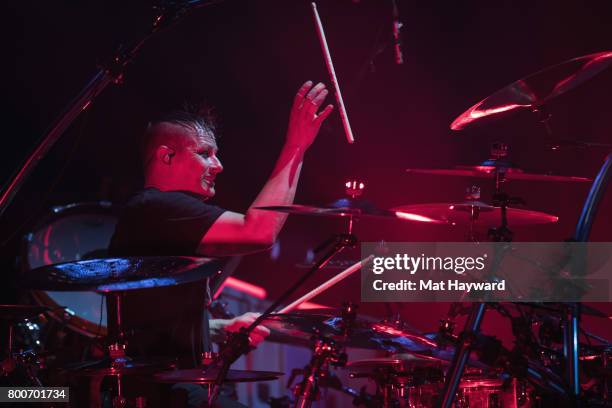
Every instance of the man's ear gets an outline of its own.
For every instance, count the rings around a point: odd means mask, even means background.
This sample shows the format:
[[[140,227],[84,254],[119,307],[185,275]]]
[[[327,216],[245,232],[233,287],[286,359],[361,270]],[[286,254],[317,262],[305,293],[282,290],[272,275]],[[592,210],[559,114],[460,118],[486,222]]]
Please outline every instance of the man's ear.
[[[165,165],[170,165],[172,161],[172,157],[175,155],[175,151],[171,148],[165,145],[161,145],[157,148],[156,155],[157,159],[162,163],[167,164]]]

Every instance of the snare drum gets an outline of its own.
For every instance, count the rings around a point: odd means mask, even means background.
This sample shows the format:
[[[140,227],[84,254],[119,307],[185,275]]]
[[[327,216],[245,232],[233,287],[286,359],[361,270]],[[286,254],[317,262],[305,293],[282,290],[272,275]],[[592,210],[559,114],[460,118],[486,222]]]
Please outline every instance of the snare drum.
[[[21,258],[22,269],[28,271],[42,266],[58,263],[105,257],[117,222],[116,210],[110,202],[101,201],[90,203],[76,203],[52,208],[51,212],[29,233],[24,237]],[[90,337],[106,335],[106,308],[103,302],[104,297],[94,292],[74,292],[32,291],[32,295],[37,303],[51,308],[66,307],[65,312],[61,310],[48,314],[77,332]]]

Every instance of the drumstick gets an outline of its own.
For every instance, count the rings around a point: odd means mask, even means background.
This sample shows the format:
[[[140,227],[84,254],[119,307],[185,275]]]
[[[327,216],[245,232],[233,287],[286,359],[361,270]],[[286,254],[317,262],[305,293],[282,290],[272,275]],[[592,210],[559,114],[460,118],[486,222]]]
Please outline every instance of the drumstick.
[[[303,303],[315,297],[360,269],[367,264],[373,259],[374,255],[371,255],[366,258],[356,263],[345,270],[319,286],[295,301],[281,309],[276,313],[287,313],[293,310]]]
[[[347,140],[350,144],[354,143],[354,139],[346,110],[340,90],[339,84],[336,75],[323,28],[317,9],[316,5],[313,1],[311,4],[316,27],[321,47],[324,55],[325,61],[332,84],[334,88],[334,92]]]

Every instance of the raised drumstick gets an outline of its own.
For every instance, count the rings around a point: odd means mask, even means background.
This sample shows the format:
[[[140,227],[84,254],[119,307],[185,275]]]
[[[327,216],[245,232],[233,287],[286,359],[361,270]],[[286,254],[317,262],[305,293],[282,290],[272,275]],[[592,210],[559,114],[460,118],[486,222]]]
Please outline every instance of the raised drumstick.
[[[353,135],[344,104],[339,85],[335,72],[322,24],[317,9],[316,5],[313,1],[311,4],[316,27],[320,43],[324,56],[325,61],[332,84],[334,88],[334,92],[347,140],[350,144],[354,143],[354,139]]]

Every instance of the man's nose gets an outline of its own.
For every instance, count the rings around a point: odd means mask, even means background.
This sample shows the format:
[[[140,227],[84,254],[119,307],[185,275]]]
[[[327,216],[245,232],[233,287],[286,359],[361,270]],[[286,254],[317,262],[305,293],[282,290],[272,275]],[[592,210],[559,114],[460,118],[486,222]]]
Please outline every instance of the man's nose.
[[[213,164],[212,162],[211,170],[215,173],[213,174],[217,174],[223,171],[223,166],[219,158],[215,156],[213,159]]]

